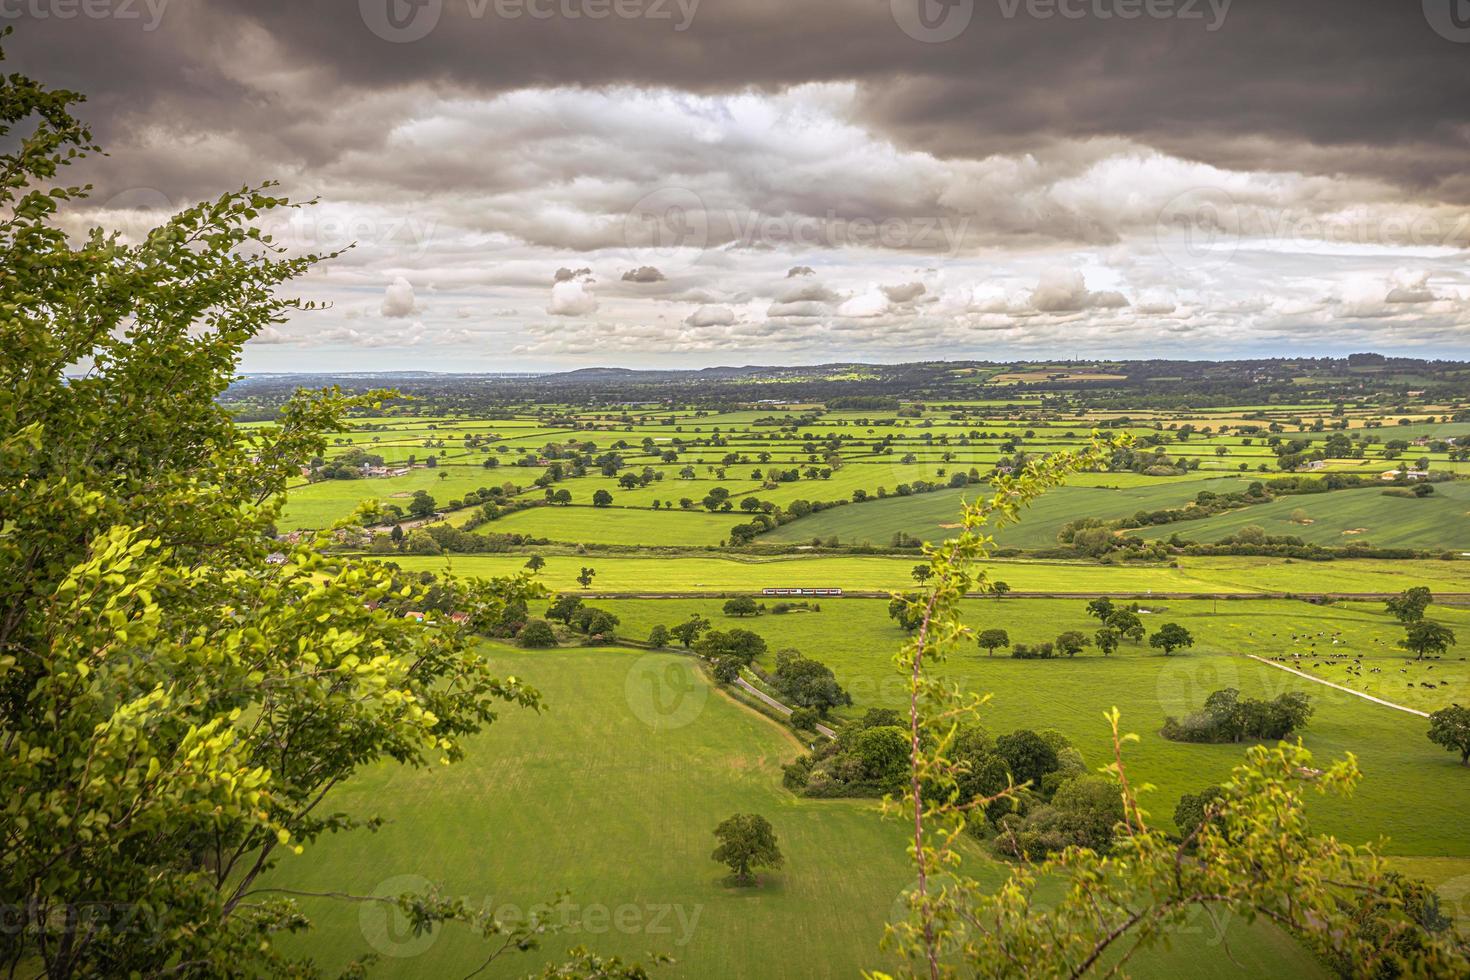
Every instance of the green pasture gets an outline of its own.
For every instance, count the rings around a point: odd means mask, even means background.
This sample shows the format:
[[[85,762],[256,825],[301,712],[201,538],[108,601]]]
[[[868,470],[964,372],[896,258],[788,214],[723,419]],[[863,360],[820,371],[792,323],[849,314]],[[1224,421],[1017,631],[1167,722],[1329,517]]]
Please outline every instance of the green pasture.
[[[651,951],[669,952],[679,961],[653,975],[675,977],[845,978],[892,965],[877,948],[884,924],[913,878],[901,823],[882,820],[873,801],[800,799],[780,788],[780,765],[801,750],[784,729],[711,690],[685,657],[625,650],[577,649],[531,653],[495,652],[502,669],[526,677],[544,693],[549,709],[541,715],[512,710],[472,743],[463,763],[414,771],[384,765],[327,801],[333,810],[389,818],[381,830],[329,837],[300,857],[286,856],[262,887],[388,895],[438,882],[444,894],[490,904],[506,917],[569,892],[558,916],[578,931],[549,939],[540,950],[495,963],[485,976],[526,976],[575,943],[641,960]],[[365,951],[381,954],[376,972],[389,977],[466,976],[484,960],[484,946],[460,931],[417,937],[379,905],[300,898],[317,928],[296,942],[328,970]],[[1198,921],[1174,934],[1171,946],[1142,955],[1131,964],[1135,977],[1323,976],[1315,961],[1282,933],[1261,925],[1229,924],[1228,951],[1208,921]],[[760,812],[773,823],[786,863],[754,889],[729,888],[711,857],[713,826],[733,812]],[[966,868],[984,882],[998,882],[1003,870],[974,850]]]
[[[559,542],[629,545],[693,547],[718,544],[740,519],[730,514],[711,514],[701,510],[659,510],[617,507],[569,506],[542,506],[514,513],[482,525],[478,530],[486,532],[527,535]]]

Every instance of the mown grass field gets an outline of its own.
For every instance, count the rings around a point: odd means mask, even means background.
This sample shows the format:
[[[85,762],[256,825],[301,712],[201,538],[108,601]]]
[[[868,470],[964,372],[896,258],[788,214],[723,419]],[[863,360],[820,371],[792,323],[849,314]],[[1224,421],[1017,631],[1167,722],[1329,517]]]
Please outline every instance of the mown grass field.
[[[884,922],[912,880],[901,824],[882,819],[873,801],[799,799],[781,788],[779,765],[801,750],[783,728],[710,690],[686,658],[625,650],[576,649],[527,654],[499,652],[500,664],[535,683],[549,702],[543,716],[513,711],[474,741],[466,761],[416,772],[383,767],[329,801],[336,809],[390,817],[383,829],[328,839],[300,859],[286,858],[265,887],[389,894],[438,881],[445,893],[491,904],[507,916],[568,890],[567,921],[580,923],[579,931],[548,941],[542,950],[495,964],[487,976],[524,976],[575,942],[638,959],[660,950],[679,960],[655,977],[850,978],[865,968],[892,966],[878,948]],[[364,951],[380,952],[379,972],[390,977],[465,976],[479,965],[484,950],[464,932],[416,939],[377,906],[302,898],[318,928],[299,942],[329,969]],[[1275,929],[1232,922],[1228,934],[1230,958],[1210,923],[1201,918],[1174,935],[1172,947],[1145,954],[1131,965],[1139,977],[1323,976],[1316,962]],[[730,889],[710,856],[713,826],[733,812],[760,812],[775,828],[787,863],[755,889]],[[1003,869],[975,852],[966,866],[983,881],[998,882]]]
[[[1396,592],[1421,584],[1441,592],[1470,593],[1470,562],[1430,560],[1379,561],[1343,559],[1324,563],[1245,557],[1180,557],[1176,563],[1104,565],[1067,561],[993,560],[984,564],[990,575],[1019,591],[1096,592],[1142,594],[1149,592]],[[552,549],[525,549],[545,555],[546,566],[537,576],[549,588],[560,591],[582,591],[576,579],[581,568],[591,566],[598,572],[590,592],[660,591],[691,592],[757,591],[770,587],[834,587],[857,591],[880,590],[896,591],[913,588],[912,569],[923,557],[779,555],[775,556],[558,554]],[[411,571],[449,571],[457,575],[491,577],[517,574],[524,569],[528,554],[422,556],[402,553],[388,559]]]
[[[566,543],[594,542],[621,545],[667,546],[697,547],[718,544],[738,518],[692,510],[657,511],[633,508],[577,506],[549,506],[528,509],[482,525],[480,531],[508,534],[520,534]]]

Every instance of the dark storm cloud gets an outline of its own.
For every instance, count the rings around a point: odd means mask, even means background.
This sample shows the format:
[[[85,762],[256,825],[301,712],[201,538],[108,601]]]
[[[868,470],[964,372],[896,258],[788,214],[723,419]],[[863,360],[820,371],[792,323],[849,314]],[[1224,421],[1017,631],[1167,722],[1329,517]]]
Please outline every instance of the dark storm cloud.
[[[900,31],[888,0],[798,3],[763,0],[625,0],[639,16],[591,16],[593,0],[446,0],[434,28],[419,40],[397,44],[373,34],[358,2],[178,0],[167,5],[152,31],[140,20],[21,17],[9,47],[18,66],[92,94],[99,130],[182,115],[214,128],[249,130],[258,143],[286,145],[305,166],[344,150],[340,140],[372,141],[370,130],[312,136],[312,106],[323,119],[337,102],[419,86],[486,95],[532,86],[628,84],[707,93],[846,80],[859,82],[858,116],[907,145],[945,155],[977,156],[1032,148],[1045,140],[1124,136],[1184,157],[1236,168],[1370,174],[1441,199],[1470,200],[1470,186],[1461,173],[1470,130],[1470,48],[1434,33],[1417,2],[1342,0],[1189,0],[1198,15],[1123,19],[1117,11],[1142,7],[1137,0],[1068,0],[1072,18],[1037,0],[976,0],[972,22],[953,40],[923,44]],[[293,116],[279,113],[288,94]]]

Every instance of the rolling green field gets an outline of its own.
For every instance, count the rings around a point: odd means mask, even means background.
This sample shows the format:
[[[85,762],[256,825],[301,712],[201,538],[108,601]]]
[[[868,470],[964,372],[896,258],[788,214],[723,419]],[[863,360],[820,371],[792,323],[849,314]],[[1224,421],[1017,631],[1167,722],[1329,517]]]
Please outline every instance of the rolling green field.
[[[1384,441],[1459,434],[1433,416],[1357,408],[1335,417],[1332,402],[1175,412],[1051,414],[1030,398],[951,404],[898,418],[835,410],[797,422],[784,407],[709,412],[686,408],[512,410],[498,418],[405,417],[365,421],[327,454],[357,446],[392,463],[438,459],[401,477],[317,482],[291,488],[281,531],[343,521],[365,498],[405,506],[415,489],[431,493],[439,507],[483,487],[526,500],[567,489],[572,506],[537,506],[480,522],[474,532],[545,540],[500,553],[393,551],[383,556],[406,571],[489,577],[521,574],[531,554],[546,559],[538,581],[619,615],[619,636],[634,643],[695,613],[763,634],[774,652],[792,647],[829,665],[856,703],[835,713],[838,724],[873,706],[904,707],[905,689],[890,660],[904,637],[879,599],[820,599],[818,610],[726,618],[716,595],[795,587],[877,592],[909,590],[922,553],[844,554],[857,546],[889,547],[896,534],[939,542],[957,527],[961,503],[990,493],[985,477],[1017,452],[1048,453],[1081,446],[1093,425],[1126,413],[1125,430],[1175,463],[1074,475],[995,536],[999,548],[1053,550],[1066,522],[1186,506],[1202,490],[1224,493],[1281,475],[1270,439],[1326,440],[1331,424],[1373,434],[1365,458],[1324,460],[1323,473],[1379,473]],[[781,765],[803,750],[790,731],[710,687],[688,657],[627,647],[523,652],[490,646],[497,663],[543,689],[551,709],[542,717],[512,712],[473,742],[464,764],[428,773],[384,767],[331,801],[346,812],[388,816],[382,831],[327,840],[300,863],[287,858],[268,884],[307,892],[329,886],[383,894],[437,880],[447,892],[514,911],[569,891],[581,929],[486,974],[526,975],[576,942],[638,959],[657,949],[678,958],[668,976],[847,977],[887,965],[876,944],[911,873],[901,828],[882,820],[873,801],[800,799],[781,787]],[[1187,714],[1224,686],[1255,697],[1305,690],[1316,710],[1302,737],[1321,762],[1353,752],[1367,776],[1353,799],[1313,801],[1314,827],[1353,842],[1379,841],[1400,866],[1442,888],[1447,911],[1470,923],[1470,840],[1459,829],[1470,798],[1470,772],[1425,737],[1426,719],[1312,682],[1312,676],[1422,712],[1470,700],[1470,649],[1461,644],[1440,660],[1413,662],[1396,645],[1403,631],[1378,602],[1305,603],[1253,593],[1392,593],[1423,584],[1442,596],[1470,593],[1470,561],[1195,557],[1176,549],[1149,563],[1011,557],[986,561],[988,574],[1022,593],[1103,593],[1138,598],[1147,628],[1177,621],[1197,637],[1194,649],[1171,657],[1132,643],[1105,659],[1092,649],[1073,659],[1022,661],[969,648],[943,669],[962,689],[993,695],[984,717],[992,731],[1053,728],[1067,736],[1096,768],[1110,758],[1105,712],[1116,706],[1141,741],[1129,749],[1130,776],[1154,786],[1142,799],[1154,822],[1169,826],[1177,798],[1226,779],[1243,746],[1173,744],[1157,734],[1168,716]],[[1378,488],[1293,496],[1223,514],[1128,533],[1213,542],[1249,524],[1325,546],[1359,543],[1437,552],[1470,550],[1470,481],[1437,483],[1429,499],[1385,497]],[[415,939],[379,908],[303,898],[319,929],[301,942],[329,968],[376,949],[389,976],[465,975],[479,965],[477,943],[461,934]],[[1137,977],[1320,976],[1320,965],[1276,930],[1232,923],[1229,956],[1206,922],[1133,966]],[[759,811],[774,823],[788,862],[753,891],[728,889],[710,858],[712,826],[735,811]],[[1048,641],[1064,630],[1096,631],[1083,600],[1017,597],[966,602],[970,628],[1003,627],[1016,642]],[[778,526],[745,549],[726,547],[732,526],[752,519],[739,505],[787,509],[796,501],[847,501],[882,491],[886,498],[830,507]],[[1429,616],[1470,635],[1470,608],[1437,602]],[[1400,458],[1429,457],[1434,471],[1470,470],[1444,453],[1413,445]],[[1005,869],[970,844],[969,870],[996,883]],[[923,480],[946,488],[899,497],[897,487]],[[444,515],[455,528],[481,518],[469,506]],[[705,496],[723,487],[731,509],[708,512]],[[1304,678],[1247,657],[1286,658]],[[1222,594],[1221,600],[1171,600],[1167,593]],[[612,507],[590,506],[597,490],[613,494]],[[597,573],[589,590],[575,581],[584,566]],[[982,482],[948,488],[956,473]]]
[[[835,537],[844,542],[886,544],[897,531],[929,541],[942,540],[953,533],[963,501],[974,501],[984,495],[985,487],[973,487],[956,490],[945,490],[909,497],[896,497],[833,509],[785,525],[762,537],[763,541],[794,542]],[[1244,488],[1250,481],[1227,477],[1218,480],[1109,488],[1065,486],[1051,492],[1030,507],[1019,524],[999,530],[995,535],[997,546],[1033,549],[1055,546],[1057,533],[1065,524],[1081,516],[1115,518],[1133,514],[1138,511],[1183,506],[1202,488],[1224,493]]]
[[[380,831],[326,839],[305,859],[286,859],[263,886],[308,891],[326,888],[384,895],[438,881],[444,893],[491,905],[510,917],[565,890],[571,894],[560,915],[578,930],[492,968],[490,976],[524,976],[574,942],[641,960],[651,951],[671,953],[678,962],[654,975],[676,977],[847,978],[866,968],[892,966],[878,950],[883,924],[912,880],[901,824],[882,820],[873,801],[799,799],[781,788],[779,766],[801,750],[784,729],[713,691],[685,657],[620,650],[581,649],[496,656],[504,668],[529,678],[551,705],[545,714],[510,713],[474,742],[465,762],[421,772],[382,767],[329,802],[355,814],[384,813],[391,819]],[[303,942],[328,969],[363,951],[379,952],[381,973],[394,977],[463,976],[478,966],[485,953],[472,937],[452,931],[416,938],[378,906],[302,898],[317,927]],[[1321,968],[1291,940],[1267,926],[1230,922],[1227,953],[1212,925],[1201,918],[1172,935],[1172,946],[1143,955],[1131,965],[1138,977],[1270,975],[1323,976]],[[736,811],[759,812],[772,821],[787,863],[753,889],[729,888],[710,856],[713,826]],[[966,867],[983,881],[999,881],[1003,869],[974,852]]]
[[[1270,535],[1293,535],[1309,543],[1339,546],[1353,542],[1388,548],[1402,547],[1461,551],[1470,550],[1470,482],[1439,483],[1430,497],[1410,499],[1383,495],[1379,489],[1348,490],[1304,496],[1289,496],[1196,521],[1184,522],[1136,533],[1166,537],[1174,533],[1193,540],[1214,542],[1249,525],[1260,525]],[[1290,518],[1298,510],[1304,511],[1310,523],[1297,523]]]

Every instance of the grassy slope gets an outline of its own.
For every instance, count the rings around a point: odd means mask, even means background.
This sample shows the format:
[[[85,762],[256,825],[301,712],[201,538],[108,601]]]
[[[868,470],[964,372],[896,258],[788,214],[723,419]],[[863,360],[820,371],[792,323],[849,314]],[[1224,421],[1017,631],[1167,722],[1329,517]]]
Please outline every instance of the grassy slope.
[[[792,522],[769,533],[761,539],[780,542],[799,542],[836,535],[844,543],[887,543],[898,530],[928,540],[941,540],[953,533],[945,527],[957,521],[962,501],[980,498],[988,488],[973,487],[900,498],[896,497],[833,509]],[[1029,508],[1020,524],[995,533],[997,544],[1004,547],[1039,548],[1053,546],[1061,526],[1081,516],[1109,518],[1131,515],[1137,511],[1182,506],[1202,488],[1223,492],[1244,487],[1247,481],[1227,478],[1216,481],[1129,487],[1118,489],[1067,486],[1052,491]]]
[[[611,924],[570,937],[600,950],[641,958],[651,949],[672,952],[680,963],[655,975],[679,977],[849,977],[885,962],[877,947],[883,923],[911,878],[900,825],[881,820],[870,801],[803,801],[780,789],[778,764],[794,755],[798,747],[774,724],[706,690],[701,679],[687,696],[703,704],[683,726],[653,730],[635,715],[635,708],[651,719],[643,684],[688,664],[681,658],[655,654],[651,676],[635,652],[568,650],[534,655],[503,654],[504,666],[534,680],[552,704],[545,717],[513,713],[476,740],[465,763],[419,772],[381,768],[331,802],[352,812],[383,812],[392,819],[381,831],[331,839],[278,869],[267,885],[300,889],[401,890],[423,884],[412,875],[441,882],[446,893],[523,908],[567,888],[578,905],[624,909],[624,929]],[[377,973],[389,977],[460,976],[475,968],[479,948],[467,935],[451,932],[424,944],[387,927],[378,908],[306,899],[303,905],[320,926],[304,944],[329,968],[377,942],[386,953]],[[735,811],[758,811],[772,820],[788,863],[756,890],[736,890],[721,885],[721,869],[709,859],[714,824]],[[1134,964],[1136,977],[1241,976],[1202,921],[1176,937],[1173,949],[1148,954]],[[1320,976],[1316,964],[1281,934],[1267,928],[1232,925],[1231,950],[1249,976]],[[545,950],[498,965],[488,976],[523,975],[559,949],[555,940]],[[988,881],[998,881],[999,868],[975,855],[971,869]],[[670,932],[651,932],[660,906],[674,909],[658,922]]]
[[[1382,547],[1470,550],[1470,482],[1436,484],[1433,496],[1414,500],[1383,495],[1379,489],[1350,490],[1318,495],[1281,497],[1274,501],[1201,520],[1165,526],[1138,533],[1165,537],[1176,532],[1189,539],[1212,542],[1252,524],[1262,526],[1269,535],[1294,535],[1308,542],[1326,545],[1369,543]],[[1297,524],[1289,518],[1300,508],[1313,523]]]

